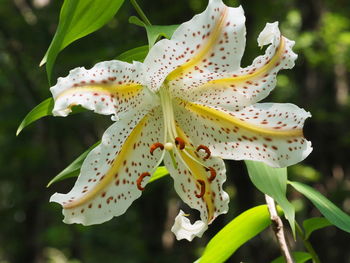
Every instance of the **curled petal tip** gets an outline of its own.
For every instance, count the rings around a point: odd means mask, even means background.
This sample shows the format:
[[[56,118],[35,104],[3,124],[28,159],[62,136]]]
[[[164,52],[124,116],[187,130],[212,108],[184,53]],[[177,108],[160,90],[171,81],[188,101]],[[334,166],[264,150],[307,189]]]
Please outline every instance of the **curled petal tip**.
[[[273,22],[275,23],[267,23],[265,27],[258,37],[258,43],[260,47],[262,47],[271,43],[274,41],[275,37],[280,35],[280,31],[278,27],[278,22]]]
[[[53,202],[60,203],[60,195],[62,194],[56,193],[54,194],[50,197],[49,202]]]
[[[175,217],[175,222],[171,230],[175,235],[177,239],[177,240],[186,239],[186,240],[191,241],[196,237],[201,237],[206,230],[207,230],[208,226],[205,222],[198,220],[192,224],[188,218],[186,218],[186,214],[181,210],[180,211],[176,218]]]

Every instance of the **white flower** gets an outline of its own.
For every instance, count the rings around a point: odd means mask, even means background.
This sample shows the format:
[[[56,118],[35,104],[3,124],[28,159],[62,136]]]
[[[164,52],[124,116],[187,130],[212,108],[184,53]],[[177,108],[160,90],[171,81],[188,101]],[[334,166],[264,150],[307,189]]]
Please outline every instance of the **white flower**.
[[[192,208],[200,211],[200,220],[193,224],[180,212],[172,229],[178,238],[192,240],[194,236],[201,236],[211,222],[219,215],[227,212],[229,199],[221,187],[226,178],[224,162],[221,158],[238,160],[242,159],[260,161],[276,167],[291,165],[304,159],[312,151],[311,144],[303,138],[302,128],[304,121],[310,114],[292,104],[255,103],[266,97],[275,86],[277,71],[292,68],[297,57],[291,49],[294,43],[281,35],[277,23],[267,24],[259,37],[259,45],[269,45],[265,54],[256,58],[250,67],[240,68],[240,62],[245,46],[245,19],[242,7],[230,8],[224,5],[221,0],[211,0],[206,10],[189,21],[179,26],[170,40],[160,40],[150,51],[143,64],[136,62],[130,64],[119,61],[109,61],[96,64],[92,69],[78,68],[71,71],[67,77],[58,79],[57,83],[51,90],[55,100],[54,115],[67,116],[74,105],[80,105],[97,113],[114,115],[115,121],[104,134],[100,145],[90,152],[82,167],[80,175],[73,189],[67,194],[54,194],[50,199],[63,205],[64,222],[88,225],[101,223],[124,213],[134,200],[140,196],[151,175],[163,160],[174,180],[176,193]]]

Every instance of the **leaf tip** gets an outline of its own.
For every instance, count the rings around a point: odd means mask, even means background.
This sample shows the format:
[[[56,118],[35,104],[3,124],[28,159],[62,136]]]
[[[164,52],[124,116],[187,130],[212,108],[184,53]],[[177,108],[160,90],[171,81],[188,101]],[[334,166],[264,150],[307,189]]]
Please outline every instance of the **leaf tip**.
[[[19,135],[22,130],[21,125],[20,125],[17,130],[16,133],[16,137]]]

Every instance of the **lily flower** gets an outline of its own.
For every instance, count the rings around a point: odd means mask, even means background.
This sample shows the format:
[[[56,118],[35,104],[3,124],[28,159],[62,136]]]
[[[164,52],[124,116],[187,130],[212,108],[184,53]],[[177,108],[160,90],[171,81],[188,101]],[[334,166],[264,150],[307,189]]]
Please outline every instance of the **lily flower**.
[[[224,159],[261,161],[271,166],[280,167],[291,165],[301,161],[312,151],[311,143],[303,137],[302,127],[306,118],[310,117],[309,113],[292,104],[256,103],[266,97],[276,85],[276,75],[279,70],[292,68],[297,55],[292,50],[294,43],[281,35],[277,23],[268,23],[258,37],[259,46],[268,45],[265,54],[256,58],[250,66],[241,69],[240,63],[245,47],[245,17],[242,7],[234,8],[228,7],[219,0],[210,0],[205,11],[179,26],[170,40],[164,39],[154,45],[143,63],[135,62],[131,64],[115,60],[98,63],[92,69],[78,68],[71,71],[67,77],[58,79],[57,84],[51,88],[55,103],[53,114],[57,116],[67,116],[76,104],[101,114],[112,115],[114,122],[104,133],[101,144],[91,151],[82,165],[80,175],[71,191],[66,194],[54,194],[50,200],[62,204],[65,223],[80,223],[84,225],[99,224],[124,213],[134,200],[140,196],[152,174],[163,161],[174,181],[176,192],[189,207],[200,211],[200,219],[192,224],[182,210],[177,217],[172,230],[178,239],[192,240],[196,236],[200,237],[217,216],[227,212],[229,197],[223,190],[223,184],[226,179]]]

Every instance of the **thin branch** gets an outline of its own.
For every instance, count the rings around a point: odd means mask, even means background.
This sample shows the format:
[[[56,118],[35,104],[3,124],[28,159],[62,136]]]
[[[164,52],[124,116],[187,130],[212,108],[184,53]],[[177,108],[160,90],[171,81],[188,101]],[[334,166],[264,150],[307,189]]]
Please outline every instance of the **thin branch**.
[[[143,22],[148,26],[152,25],[151,24],[151,23],[136,1],[137,0],[130,0],[131,3],[138,14]]]
[[[281,251],[281,252],[285,259],[287,263],[292,263],[296,262],[293,259],[288,246],[287,243],[284,232],[283,223],[277,212],[275,203],[274,199],[269,196],[265,194],[265,198],[268,208],[270,214],[270,218],[272,222],[272,228],[278,241]]]

